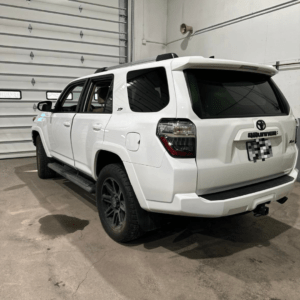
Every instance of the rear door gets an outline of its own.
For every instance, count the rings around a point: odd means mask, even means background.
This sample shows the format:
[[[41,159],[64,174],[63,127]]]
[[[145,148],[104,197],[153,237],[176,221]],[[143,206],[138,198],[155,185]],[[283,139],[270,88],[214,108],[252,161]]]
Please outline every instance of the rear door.
[[[92,175],[92,168],[95,158],[94,156],[97,149],[101,149],[101,145],[103,142],[106,125],[111,117],[112,112],[113,90],[113,75],[106,75],[94,78],[90,80],[87,95],[84,101],[82,101],[79,111],[74,118],[72,128],[72,144],[74,155],[75,167],[89,175]]]
[[[55,157],[65,162],[70,165],[74,166],[74,162],[71,141],[71,130],[74,116],[76,115],[78,103],[84,89],[85,80],[74,83],[67,87],[58,101],[55,107],[55,112],[50,116],[49,136],[51,154]]]
[[[198,194],[212,193],[274,178],[290,172],[294,165],[297,154],[295,143],[295,120],[283,95],[268,75],[239,71],[199,69],[190,69],[184,71],[190,95],[192,110],[189,117],[197,127],[197,151],[196,160],[198,168],[197,189]]]

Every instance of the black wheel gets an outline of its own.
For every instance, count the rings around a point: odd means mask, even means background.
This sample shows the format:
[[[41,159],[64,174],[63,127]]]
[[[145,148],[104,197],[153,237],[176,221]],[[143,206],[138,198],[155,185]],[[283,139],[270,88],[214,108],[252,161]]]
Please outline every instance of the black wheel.
[[[37,136],[36,143],[36,149],[37,165],[38,175],[41,179],[45,179],[52,178],[56,176],[56,174],[52,169],[48,168],[48,163],[52,162],[52,159],[48,157],[47,156],[42,143],[40,136]]]
[[[109,236],[114,240],[118,242],[126,242],[138,238],[142,232],[138,222],[138,215],[140,208],[127,174],[122,165],[116,164],[111,164],[103,168],[97,180],[97,190],[96,194],[97,204],[100,219],[103,227]]]

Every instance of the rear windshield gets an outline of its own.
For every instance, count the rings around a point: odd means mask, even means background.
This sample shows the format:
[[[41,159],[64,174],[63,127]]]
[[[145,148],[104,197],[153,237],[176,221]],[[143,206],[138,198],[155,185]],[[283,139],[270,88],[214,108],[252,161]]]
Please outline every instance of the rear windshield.
[[[192,107],[195,113],[201,118],[217,118],[267,116],[284,115],[288,114],[288,105],[284,97],[270,77],[266,75],[239,71],[216,70],[196,69],[187,69],[185,73],[189,89],[192,102]]]

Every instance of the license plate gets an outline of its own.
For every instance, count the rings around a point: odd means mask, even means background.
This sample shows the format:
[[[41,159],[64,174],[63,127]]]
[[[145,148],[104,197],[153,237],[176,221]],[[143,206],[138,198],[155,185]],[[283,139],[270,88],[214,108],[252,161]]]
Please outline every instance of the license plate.
[[[248,158],[250,162],[251,161],[256,162],[257,160],[262,159],[262,161],[273,156],[272,150],[272,146],[270,140],[263,138],[259,139],[257,139],[247,142],[246,143],[247,150],[248,154]]]

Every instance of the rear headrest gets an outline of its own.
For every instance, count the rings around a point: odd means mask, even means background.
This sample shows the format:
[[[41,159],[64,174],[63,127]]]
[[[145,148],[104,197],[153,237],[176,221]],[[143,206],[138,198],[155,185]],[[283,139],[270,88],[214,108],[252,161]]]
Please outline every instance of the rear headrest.
[[[103,87],[99,88],[97,92],[98,96],[98,100],[99,99],[101,98],[105,100],[109,89],[109,87]]]

